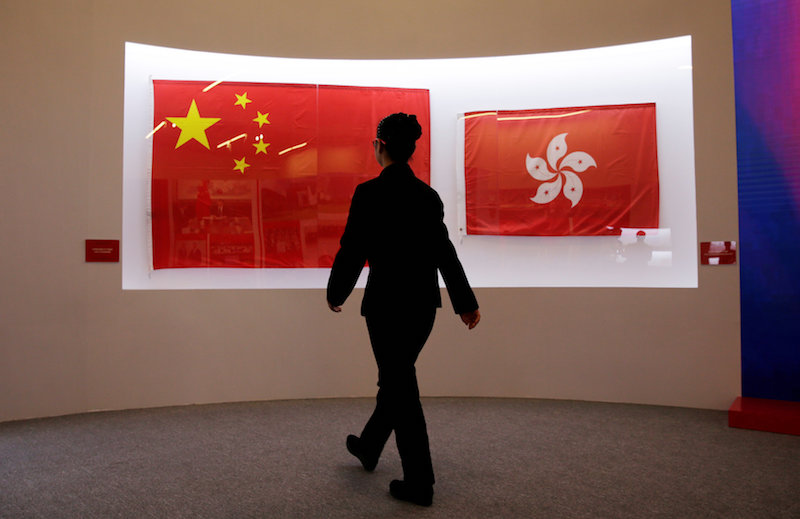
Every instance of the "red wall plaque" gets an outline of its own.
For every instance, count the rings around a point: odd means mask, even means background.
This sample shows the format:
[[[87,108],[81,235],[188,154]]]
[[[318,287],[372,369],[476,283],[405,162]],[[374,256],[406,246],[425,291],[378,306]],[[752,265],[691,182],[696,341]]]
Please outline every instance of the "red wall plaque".
[[[713,242],[701,242],[700,247],[702,265],[727,265],[736,263],[736,241],[715,241]]]
[[[85,243],[85,262],[119,262],[119,240],[91,240],[87,239]]]

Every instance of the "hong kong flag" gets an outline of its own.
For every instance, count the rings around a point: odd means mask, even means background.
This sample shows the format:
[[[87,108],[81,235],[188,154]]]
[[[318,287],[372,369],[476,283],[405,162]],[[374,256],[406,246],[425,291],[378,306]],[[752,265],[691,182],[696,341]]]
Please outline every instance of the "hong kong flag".
[[[467,233],[487,235],[574,236],[619,234],[622,227],[655,228],[659,226],[659,186],[657,157],[655,104],[641,104],[491,112],[474,112],[465,114],[465,172]]]
[[[151,203],[153,268],[212,267],[331,267],[347,217],[350,201],[356,185],[380,173],[372,145],[378,121],[397,111],[415,114],[424,130],[411,164],[420,179],[430,182],[429,97],[428,90],[291,84],[154,80],[154,117]]]

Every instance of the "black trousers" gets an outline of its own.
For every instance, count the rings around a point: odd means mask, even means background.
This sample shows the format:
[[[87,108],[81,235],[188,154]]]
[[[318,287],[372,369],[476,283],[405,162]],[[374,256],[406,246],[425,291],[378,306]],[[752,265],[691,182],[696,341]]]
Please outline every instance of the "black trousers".
[[[366,320],[371,343],[378,369],[378,390],[375,409],[361,434],[362,446],[377,459],[382,451],[392,431],[394,432],[406,482],[423,485],[434,484],[434,478],[425,419],[420,401],[415,367],[415,363],[433,327],[436,309],[430,309],[399,312],[368,314]]]

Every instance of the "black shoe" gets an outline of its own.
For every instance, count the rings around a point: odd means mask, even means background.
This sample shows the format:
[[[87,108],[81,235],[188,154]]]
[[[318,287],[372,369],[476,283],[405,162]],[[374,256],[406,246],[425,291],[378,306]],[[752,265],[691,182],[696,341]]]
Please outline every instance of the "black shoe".
[[[410,502],[422,506],[432,506],[433,489],[432,485],[412,485],[400,480],[393,480],[390,484],[390,494],[396,499]]]
[[[379,459],[373,459],[367,456],[363,451],[360,438],[354,435],[348,435],[346,441],[347,450],[359,460],[366,471],[371,472],[375,470],[378,460]]]

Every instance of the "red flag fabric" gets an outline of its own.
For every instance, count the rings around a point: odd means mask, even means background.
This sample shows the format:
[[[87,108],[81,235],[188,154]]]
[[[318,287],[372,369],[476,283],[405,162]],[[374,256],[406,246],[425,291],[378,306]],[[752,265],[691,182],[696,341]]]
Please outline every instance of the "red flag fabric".
[[[154,117],[151,208],[153,265],[154,269],[192,267],[265,267],[300,268],[331,267],[347,217],[350,201],[356,185],[379,174],[372,144],[378,122],[385,116],[398,111],[415,114],[424,131],[411,162],[417,176],[430,183],[429,95],[428,90],[291,84],[154,80]]]
[[[482,235],[574,236],[619,234],[622,227],[656,228],[659,224],[659,189],[657,155],[655,103],[642,104],[489,112],[472,112],[465,114],[465,184],[467,233]]]

